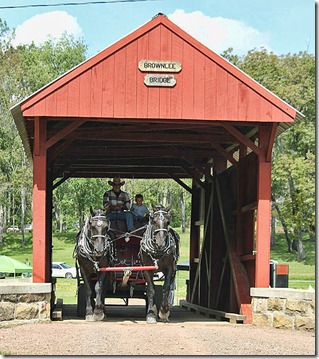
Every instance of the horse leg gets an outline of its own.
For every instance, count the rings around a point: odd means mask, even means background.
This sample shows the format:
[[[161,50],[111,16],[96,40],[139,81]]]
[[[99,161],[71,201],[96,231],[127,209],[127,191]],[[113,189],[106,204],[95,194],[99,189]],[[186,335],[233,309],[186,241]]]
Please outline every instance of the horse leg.
[[[155,290],[152,278],[153,278],[153,272],[149,273],[149,271],[144,271],[144,273],[147,283],[147,289],[148,305],[146,318],[146,322],[149,324],[153,324],[157,323],[156,316],[157,318],[157,311],[156,306],[154,303]]]
[[[88,321],[93,321],[93,311],[91,299],[92,293],[91,287],[89,281],[89,280],[85,274],[84,276],[82,272],[82,277],[84,281],[86,289],[86,313],[85,320]]]
[[[98,279],[95,286],[96,297],[96,301],[94,310],[93,317],[94,321],[102,321],[104,318],[105,317],[104,312],[104,304],[102,298],[102,288],[106,272],[99,272],[98,275]]]
[[[162,321],[167,322],[169,321],[170,309],[170,305],[169,300],[168,300],[171,287],[171,283],[172,284],[174,280],[174,276],[172,272],[172,269],[169,269],[165,274],[165,280],[163,286],[163,294],[162,301],[159,313],[159,316]]]

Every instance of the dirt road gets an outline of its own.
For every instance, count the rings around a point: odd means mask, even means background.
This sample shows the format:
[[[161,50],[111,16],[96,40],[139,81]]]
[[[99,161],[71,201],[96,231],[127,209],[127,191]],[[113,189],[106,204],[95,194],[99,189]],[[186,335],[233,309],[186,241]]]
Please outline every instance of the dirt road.
[[[44,323],[38,323],[4,327],[0,327],[0,350],[3,355],[120,355],[126,356],[139,355],[238,355],[315,355],[315,333],[269,328],[263,328],[241,324],[231,324],[227,322],[219,322],[179,307],[173,307],[169,323],[159,323],[150,325],[145,323],[145,307],[132,305],[125,307],[107,307],[108,317],[102,322],[86,322],[75,315],[74,307],[64,308],[63,320]]]

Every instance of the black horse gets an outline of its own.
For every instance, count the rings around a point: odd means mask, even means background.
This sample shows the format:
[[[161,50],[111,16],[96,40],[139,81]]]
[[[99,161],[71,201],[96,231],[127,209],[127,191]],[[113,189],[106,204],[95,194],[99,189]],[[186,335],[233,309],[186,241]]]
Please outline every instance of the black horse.
[[[157,323],[157,309],[154,301],[155,291],[153,277],[155,272],[161,272],[165,275],[162,294],[162,299],[158,315],[161,320],[167,322],[170,314],[170,300],[169,296],[171,287],[174,283],[177,262],[179,257],[179,235],[169,226],[171,218],[169,212],[171,205],[166,208],[161,205],[157,206],[152,204],[153,211],[150,215],[150,219],[141,241],[140,251],[140,255],[143,265],[155,265],[156,271],[143,271],[147,282],[147,289],[148,305],[146,319],[148,323]]]
[[[104,319],[104,309],[103,286],[105,282],[106,273],[99,270],[100,268],[107,267],[110,263],[112,255],[111,237],[107,234],[110,227],[110,223],[106,216],[106,212],[102,209],[92,209],[92,206],[90,209],[91,214],[90,218],[87,218],[81,230],[77,236],[77,241],[75,249],[75,256],[77,259],[86,290],[86,314],[85,319],[88,321],[100,321]],[[92,287],[92,276],[97,276],[96,284]],[[94,291],[95,293],[95,305],[94,302]]]

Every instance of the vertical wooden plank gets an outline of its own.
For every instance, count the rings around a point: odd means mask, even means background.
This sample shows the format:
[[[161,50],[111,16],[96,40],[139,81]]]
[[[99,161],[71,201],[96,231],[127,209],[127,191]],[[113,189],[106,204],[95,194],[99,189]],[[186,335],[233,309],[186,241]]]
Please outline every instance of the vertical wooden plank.
[[[136,81],[137,83],[138,64],[137,55],[138,48],[137,47],[137,41],[135,41],[128,45],[126,49],[126,82],[125,105],[125,117],[132,118],[136,117],[136,106],[137,86]]]
[[[168,88],[163,87],[160,88],[159,111],[159,118],[170,118],[170,110],[171,98],[174,92],[174,88]],[[161,27],[161,50],[160,59],[165,60],[169,60],[176,61],[172,57],[172,43],[171,39],[172,33],[165,27]],[[174,74],[175,78],[176,76],[175,72]]]
[[[160,88],[158,87],[149,87],[148,90],[148,118],[158,118],[159,116],[159,109],[160,108],[159,101],[159,96]],[[158,26],[150,32],[148,37],[149,39],[149,59],[152,60],[156,60],[160,59],[160,27]]]
[[[192,119],[193,117],[194,102],[194,98],[193,94],[196,89],[194,89],[194,51],[192,47],[184,41],[183,46],[183,68],[182,101],[182,119]]]
[[[183,40],[174,34],[172,34],[172,59],[173,59],[182,63],[182,69],[180,73],[175,74],[176,80],[176,84],[171,93],[171,101],[170,105],[171,107],[170,111],[171,115],[171,118],[179,119],[182,118],[182,99],[183,79],[185,71],[186,71],[184,66],[183,59]]]
[[[46,107],[45,104],[45,100],[43,99],[37,103],[32,107],[29,109],[32,111],[32,115],[30,116],[34,116],[35,113],[38,116],[43,116],[45,115],[45,111]]]
[[[204,117],[205,90],[205,56],[201,53],[194,51],[194,75],[193,90],[192,88],[194,100],[193,113],[193,118],[198,119],[203,119]]]
[[[278,107],[272,106],[272,116],[271,121],[274,122],[283,122],[285,120],[284,115],[284,114]]]
[[[227,106],[226,104],[227,112],[227,120],[233,120],[233,121],[237,119],[238,111],[238,81],[232,74],[228,73],[227,76],[227,94],[228,92],[227,100]]]
[[[68,91],[68,95],[67,112],[68,116],[78,116],[79,114],[79,96],[80,82],[78,77],[76,77],[68,84],[69,88]]]
[[[138,71],[137,76],[137,117],[143,118],[147,118],[148,98],[148,89],[146,85],[144,83],[144,78],[145,74],[140,71]],[[138,39],[138,62],[142,60],[149,59],[148,52],[148,34],[145,34],[144,36]]]
[[[205,60],[205,67],[206,71],[205,80],[205,87],[204,94],[205,92],[204,113],[205,119],[216,119],[217,94],[216,93],[216,64],[209,59],[207,57]]]
[[[249,88],[247,92],[247,101],[246,112],[247,110],[246,119],[248,121],[258,121],[258,111],[257,111],[260,105],[260,96],[255,93],[255,91]]]
[[[271,103],[267,100],[263,98],[262,99],[260,103],[260,116],[259,120],[263,122],[268,122],[272,121],[272,109],[271,111],[272,106]]]
[[[105,60],[102,65],[102,102],[101,113],[102,117],[114,117],[114,69],[115,63],[113,55]]]
[[[57,103],[56,92],[54,92],[45,98],[45,111],[46,111],[45,115],[48,116],[56,116],[57,110]]]
[[[217,107],[217,115],[218,119],[223,120],[227,120],[227,110],[228,102],[227,104],[228,86],[228,76],[226,71],[219,66],[217,66],[216,71],[216,85]]]
[[[81,75],[80,79],[80,83],[79,110],[81,116],[90,116],[91,104],[91,98],[90,94],[91,88],[91,70],[89,69]]]
[[[241,82],[239,82],[238,91],[238,116],[237,120],[240,121],[244,121],[246,120],[247,110],[246,112],[247,102],[247,86]]]
[[[200,188],[196,184],[193,179],[192,186],[192,190],[191,213],[191,217],[190,240],[190,259],[189,263],[190,267],[189,279],[188,296],[187,300],[191,303],[191,294],[193,293],[195,286],[195,281],[198,263],[195,260],[195,258],[199,258],[200,242],[200,226],[196,225],[196,221],[200,220],[199,219],[200,207]],[[198,297],[194,293],[194,298]]]
[[[36,117],[34,121],[34,137],[33,168],[33,241],[33,282],[43,283],[48,282],[50,274],[46,267],[47,250],[46,233],[47,218],[46,205],[46,176],[47,172],[46,163],[46,152],[45,148],[46,132],[46,120]]]
[[[56,93],[56,102],[57,100],[56,115],[59,116],[65,116],[65,115],[67,112],[68,94],[68,86],[67,84],[57,90]]]
[[[91,94],[90,92],[91,99],[90,108],[91,108],[90,112],[92,117],[101,117],[102,105],[101,107],[102,99],[102,66],[103,65],[99,64],[95,66],[94,66],[91,71]]]
[[[122,49],[114,54],[115,59],[114,76],[114,117],[123,118],[125,113],[124,109],[125,107],[125,99],[126,87],[125,80],[126,66],[126,62],[125,49]]]

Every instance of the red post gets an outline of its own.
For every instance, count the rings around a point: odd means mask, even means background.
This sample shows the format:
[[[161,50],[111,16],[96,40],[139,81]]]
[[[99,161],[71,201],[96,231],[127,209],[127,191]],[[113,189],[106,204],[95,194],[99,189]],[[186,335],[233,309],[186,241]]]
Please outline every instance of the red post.
[[[260,136],[259,136],[261,152],[259,156],[258,169],[257,196],[257,221],[256,244],[256,256],[255,279],[255,287],[269,287],[270,279],[270,232],[271,210],[271,159],[267,162],[266,157],[267,151],[269,154],[268,146],[272,146],[272,143],[269,143],[269,128],[260,126]]]
[[[36,116],[34,123],[35,123],[34,136],[33,168],[33,282],[45,283],[49,282],[50,274],[47,269],[46,263],[47,253],[46,228],[46,152],[45,148],[46,132],[46,121]]]

